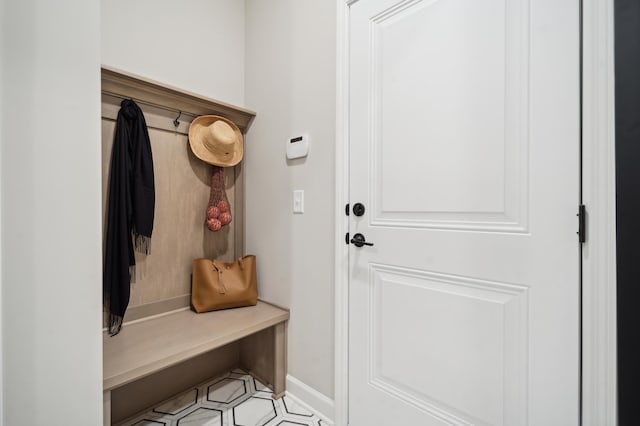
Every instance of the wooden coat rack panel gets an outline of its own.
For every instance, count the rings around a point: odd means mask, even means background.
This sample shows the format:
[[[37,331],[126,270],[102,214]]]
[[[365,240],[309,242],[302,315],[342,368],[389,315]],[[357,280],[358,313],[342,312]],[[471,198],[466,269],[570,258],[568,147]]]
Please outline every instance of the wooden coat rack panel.
[[[232,120],[245,133],[256,114],[251,111],[202,97],[145,79],[111,69],[102,68],[102,160],[103,230],[106,236],[106,210],[111,157],[117,113],[122,99],[133,99],[143,111],[148,125],[154,161],[156,200],[154,226],[150,256],[137,255],[137,281],[131,284],[131,296],[125,322],[187,306],[190,300],[190,283],[191,261],[197,257],[216,258],[232,261],[244,254],[244,175],[241,163],[235,167],[225,169],[225,184],[233,216],[232,223],[216,233],[209,231],[204,224],[206,207],[208,200],[212,167],[196,158],[190,150],[187,135],[189,123],[197,116],[215,114]],[[173,121],[180,112],[179,125],[175,127]]]

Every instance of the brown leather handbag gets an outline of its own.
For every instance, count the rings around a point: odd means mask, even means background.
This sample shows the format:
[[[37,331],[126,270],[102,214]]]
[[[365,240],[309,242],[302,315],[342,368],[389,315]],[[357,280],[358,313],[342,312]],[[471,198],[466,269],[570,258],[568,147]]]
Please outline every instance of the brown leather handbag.
[[[197,313],[231,308],[257,305],[256,256],[248,255],[232,263],[228,263],[210,259],[193,259],[192,291],[191,300],[193,308]]]

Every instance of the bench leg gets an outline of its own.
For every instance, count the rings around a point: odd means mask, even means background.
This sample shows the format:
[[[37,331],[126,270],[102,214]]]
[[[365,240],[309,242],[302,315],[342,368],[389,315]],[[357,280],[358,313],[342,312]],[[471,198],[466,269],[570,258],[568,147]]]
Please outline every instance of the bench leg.
[[[287,355],[286,351],[287,345],[287,329],[286,322],[283,322],[276,325],[274,331],[274,380],[273,387],[274,389],[273,398],[278,399],[284,396],[287,370]]]
[[[103,425],[106,426],[111,426],[111,390],[107,390],[103,392]]]

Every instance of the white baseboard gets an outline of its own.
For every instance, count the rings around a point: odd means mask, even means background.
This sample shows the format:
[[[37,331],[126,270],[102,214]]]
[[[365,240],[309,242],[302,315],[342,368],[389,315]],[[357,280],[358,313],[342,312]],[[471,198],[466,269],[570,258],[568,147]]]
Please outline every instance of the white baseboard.
[[[290,375],[286,375],[286,395],[297,403],[319,415],[323,421],[329,425],[333,425],[334,419],[334,401],[323,394]]]

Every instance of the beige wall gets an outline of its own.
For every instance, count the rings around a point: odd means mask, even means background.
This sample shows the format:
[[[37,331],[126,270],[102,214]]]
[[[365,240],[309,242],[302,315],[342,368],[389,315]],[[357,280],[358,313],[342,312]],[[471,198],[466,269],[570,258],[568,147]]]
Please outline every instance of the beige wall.
[[[99,0],[24,0],[18,1],[2,0],[0,40],[3,45],[1,150],[2,270],[3,421],[6,426],[99,425],[102,420],[101,254],[100,173],[100,61]]]
[[[2,194],[2,186],[0,183],[0,426],[3,426],[4,412],[4,397],[3,386],[4,380],[3,367],[4,363],[3,358],[3,341],[2,306],[2,276],[2,240],[1,235],[2,225],[2,210],[1,206]],[[0,31],[1,36],[0,37],[0,178],[2,175],[2,151],[3,129],[3,109],[4,101],[3,92],[4,94],[3,85],[4,53],[4,43],[2,42],[4,35]],[[0,25],[4,25],[2,17],[4,14],[4,0],[0,0]]]
[[[190,0],[179,5],[170,1],[66,0],[53,4],[42,0],[2,1],[2,106],[2,136],[2,210],[2,321],[4,425],[42,425],[62,418],[70,426],[101,423],[101,360],[100,145],[99,62],[224,101],[250,107],[260,113],[248,138],[247,161],[249,201],[247,251],[259,254],[262,296],[291,307],[289,370],[292,375],[330,397],[333,393],[333,144],[335,129],[335,5],[331,2],[280,0]],[[303,130],[312,137],[311,154],[305,161],[285,162],[284,139]],[[294,216],[291,212],[292,189],[305,189],[306,214]],[[102,46],[100,50],[100,12],[102,17]],[[57,384],[65,392],[51,392]]]
[[[102,40],[102,64],[149,78],[202,95],[240,106],[244,106],[244,0],[184,0],[179,2],[168,0],[101,0]]]
[[[178,3],[168,0],[101,0],[102,40],[101,55],[103,65],[155,80],[164,85],[172,86],[238,106],[244,105],[244,69],[245,3],[239,0],[185,0]],[[234,233],[229,231],[242,222],[241,213],[234,217],[233,225],[214,235],[204,227],[204,210],[209,197],[210,167],[197,160],[186,147],[187,135],[150,129],[156,174],[156,209],[153,256],[139,258],[137,282],[133,285],[128,313],[133,315],[136,306],[177,298],[183,300],[190,290],[190,258],[217,256],[228,260],[234,257]],[[114,124],[105,120],[103,158],[108,166]],[[183,260],[173,267],[155,268],[174,254],[173,259]],[[191,185],[195,192],[186,194],[175,188]],[[155,109],[142,105],[148,120],[156,117],[150,111]],[[233,170],[228,170],[227,184],[233,185]],[[233,186],[228,186],[227,193],[233,206]],[[175,211],[182,212],[181,220],[176,222]],[[176,204],[175,199],[179,194],[186,199]],[[103,181],[103,193],[106,198],[107,181]],[[108,168],[104,167],[104,179],[108,178]],[[171,253],[171,247],[176,248],[176,253]]]
[[[261,297],[291,308],[291,318],[289,326],[289,374],[327,396],[333,398],[334,352],[333,335],[334,327],[333,292],[334,188],[335,95],[336,19],[335,2],[311,0],[246,0],[246,102],[258,114],[247,137],[246,168],[246,250],[258,256],[258,272]],[[310,153],[306,159],[286,161],[285,140],[302,132],[310,134]],[[292,214],[292,192],[295,188],[305,190],[305,214]]]
[[[102,0],[102,60],[104,64],[255,110],[257,116],[246,139],[245,161],[246,183],[246,252],[258,255],[259,283],[261,298],[292,308],[289,327],[289,374],[332,399],[334,370],[333,253],[335,102],[335,3],[331,1],[303,0],[190,0],[180,7],[169,1],[139,0],[133,3],[123,0]],[[309,132],[311,139],[310,155],[306,160],[286,161],[284,140],[299,132]],[[292,189],[304,189],[306,213],[302,215],[292,215]]]

